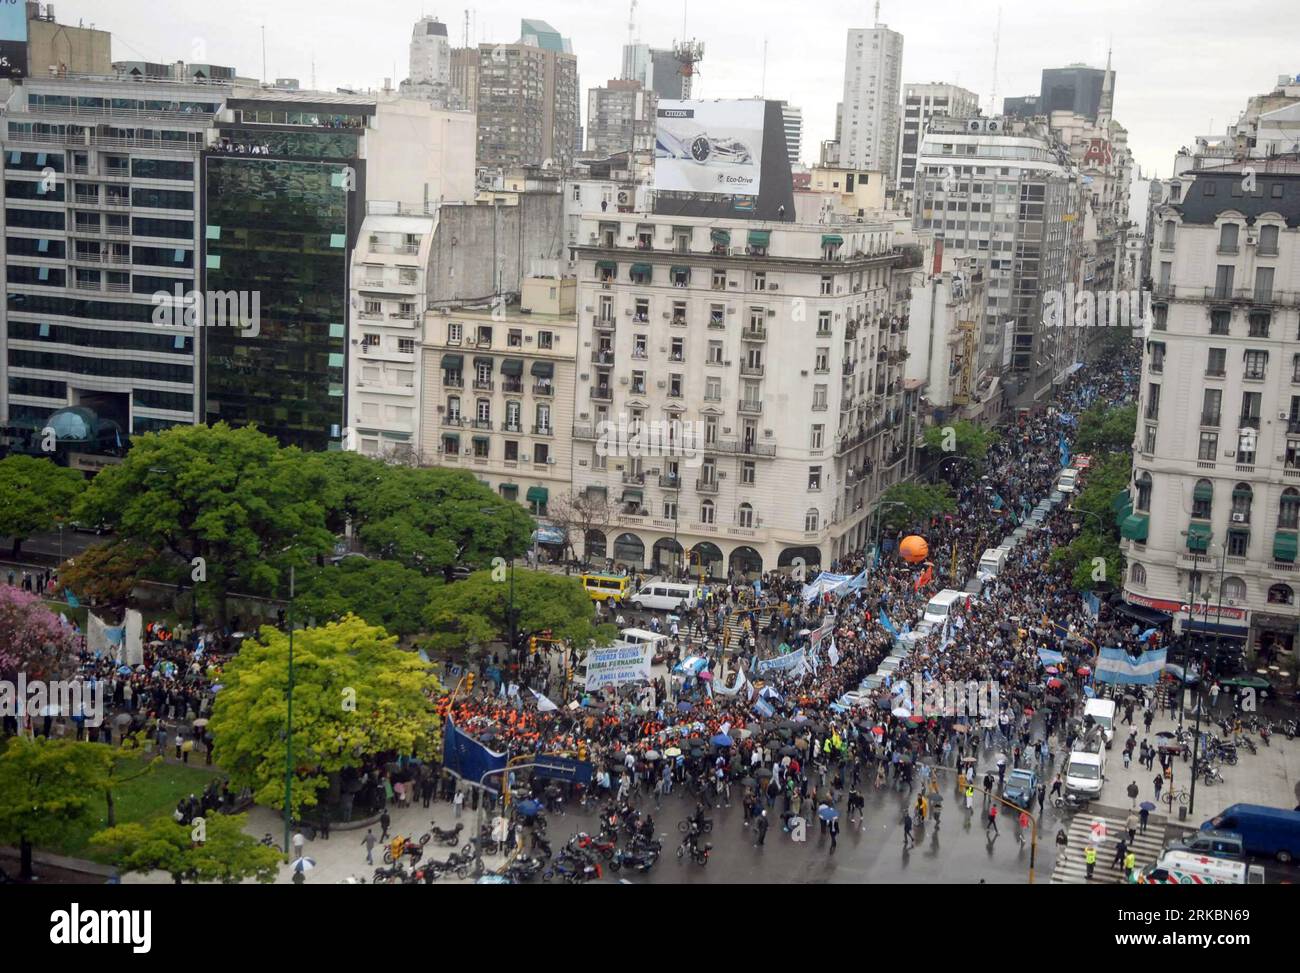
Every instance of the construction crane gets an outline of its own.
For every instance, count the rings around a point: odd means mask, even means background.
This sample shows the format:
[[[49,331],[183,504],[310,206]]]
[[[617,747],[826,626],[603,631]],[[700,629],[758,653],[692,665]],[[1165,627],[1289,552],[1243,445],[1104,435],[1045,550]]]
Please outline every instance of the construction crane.
[[[681,76],[681,99],[687,99],[691,98],[691,89],[693,77],[698,69],[698,64],[702,60],[704,52],[703,44],[694,40],[684,40],[679,43],[675,42],[672,49],[674,57],[679,66],[679,72]]]

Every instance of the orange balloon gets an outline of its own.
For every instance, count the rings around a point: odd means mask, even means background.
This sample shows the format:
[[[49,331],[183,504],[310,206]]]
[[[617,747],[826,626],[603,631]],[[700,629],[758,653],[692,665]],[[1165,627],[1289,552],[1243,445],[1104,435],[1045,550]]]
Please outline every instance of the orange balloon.
[[[900,554],[905,561],[912,564],[916,564],[925,560],[929,553],[929,547],[925,539],[917,535],[910,535],[902,539],[899,546]]]

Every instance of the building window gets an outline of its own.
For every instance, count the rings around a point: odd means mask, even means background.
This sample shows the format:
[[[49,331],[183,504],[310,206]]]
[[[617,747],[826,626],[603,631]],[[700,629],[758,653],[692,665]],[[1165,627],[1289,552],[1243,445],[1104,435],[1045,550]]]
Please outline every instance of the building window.
[[[725,290],[726,284],[726,271],[714,269],[711,274],[711,288],[715,290]]]
[[[818,491],[821,489],[822,477],[822,467],[819,465],[809,467],[808,482],[808,490],[813,491]]]
[[[1217,460],[1218,432],[1201,432],[1199,444],[1198,459],[1202,461],[1208,461],[1212,462]]]
[[[1268,352],[1261,350],[1248,350],[1243,353],[1245,366],[1243,377],[1246,379],[1261,380],[1265,378],[1268,356]]]
[[[1249,484],[1242,482],[1235,486],[1232,493],[1231,522],[1235,524],[1248,524],[1250,521],[1251,507],[1253,499],[1253,491]]]
[[[1150,509],[1152,485],[1151,475],[1143,470],[1135,480],[1136,494],[1135,509],[1147,513]]]
[[[1145,414],[1146,419],[1152,421],[1158,420],[1159,416],[1159,407],[1161,386],[1157,383],[1149,383]]]
[[[489,454],[489,440],[485,438],[475,438],[473,442],[473,453],[476,458],[488,458]]]
[[[1270,333],[1271,315],[1269,311],[1252,311],[1248,316],[1248,337],[1268,339]]]
[[[1226,372],[1226,348],[1209,348],[1208,353],[1206,375],[1212,377],[1223,377]]]
[[[549,350],[553,348],[553,332],[546,330],[542,330],[537,332],[537,345],[539,349]]]
[[[1210,335],[1227,336],[1230,332],[1231,312],[1226,309],[1215,309],[1210,312],[1211,322]]]
[[[409,338],[398,338],[398,352],[404,354],[414,354],[415,350],[415,339]]]
[[[1287,488],[1283,493],[1280,499],[1279,505],[1278,528],[1285,530],[1297,530],[1300,526],[1300,492],[1295,488]]]
[[[821,450],[824,446],[824,436],[825,426],[822,424],[814,424],[811,428],[810,445],[810,449],[815,450]]]
[[[666,520],[677,520],[677,501],[674,499],[664,499],[662,506],[662,517]]]
[[[1147,580],[1145,568],[1140,563],[1133,563],[1130,568],[1130,582],[1135,585],[1145,585]]]
[[[746,502],[739,505],[737,521],[740,527],[745,528],[753,528],[755,520],[753,506]]]
[[[1219,253],[1228,254],[1235,254],[1238,250],[1239,225],[1234,223],[1224,223],[1220,228],[1220,236],[1218,249]]]
[[[700,511],[700,519],[702,524],[711,525],[715,523],[715,506],[712,500],[706,499],[702,501]]]
[[[1165,354],[1165,344],[1161,342],[1149,342],[1148,345],[1150,363],[1149,368],[1152,373],[1162,373]]]
[[[818,317],[817,336],[830,336],[832,329],[832,318],[831,313],[828,309],[827,311],[819,311]]]
[[[1269,587],[1267,598],[1268,603],[1272,604],[1289,605],[1293,604],[1294,598],[1293,590],[1287,585],[1283,584],[1276,584]]]
[[[1202,479],[1196,483],[1193,493],[1192,515],[1193,519],[1207,520],[1211,519],[1213,498],[1213,486],[1210,480]]]
[[[1237,577],[1230,577],[1225,579],[1222,594],[1226,601],[1233,602],[1245,602],[1247,594],[1247,587],[1244,581]]]
[[[1154,425],[1147,425],[1145,428],[1145,433],[1144,452],[1148,454],[1155,454],[1157,427]]]
[[[1243,557],[1247,556],[1249,544],[1249,531],[1243,530],[1229,530],[1228,534],[1227,555],[1234,557]]]
[[[831,296],[833,293],[833,276],[829,275],[822,275],[820,278],[820,290],[819,292],[821,296]]]
[[[818,530],[819,520],[819,512],[815,509],[809,509],[805,515],[805,524],[804,528],[805,532],[814,532]]]
[[[822,411],[828,409],[827,398],[828,385],[815,385],[813,391],[812,409]]]
[[[741,484],[747,486],[753,486],[756,482],[756,462],[752,460],[743,460],[741,467]]]

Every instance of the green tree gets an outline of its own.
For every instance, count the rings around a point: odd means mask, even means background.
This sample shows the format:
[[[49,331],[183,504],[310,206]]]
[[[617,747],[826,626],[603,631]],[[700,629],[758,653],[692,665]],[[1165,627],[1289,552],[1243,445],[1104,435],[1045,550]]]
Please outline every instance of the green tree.
[[[1136,434],[1137,405],[1108,406],[1100,402],[1079,416],[1075,445],[1076,450],[1083,452],[1108,451],[1130,451]]]
[[[333,497],[347,496],[354,505],[354,528],[366,552],[384,559],[396,560],[408,567],[429,574],[441,574],[449,583],[455,565],[488,566],[496,558],[515,557],[527,549],[535,522],[517,503],[503,498],[481,484],[469,471],[379,465],[378,479],[368,491],[357,489],[358,467],[348,469],[349,483],[334,488]]]
[[[252,877],[263,883],[274,882],[282,857],[277,849],[265,846],[243,831],[247,816],[216,814],[185,826],[166,817],[112,827],[91,836],[91,846],[109,855],[120,873],[166,871],[177,885],[185,881],[233,884]]]
[[[50,459],[14,454],[0,460],[0,535],[12,538],[11,556],[16,558],[20,554],[22,542],[34,534],[54,530],[59,523],[68,521],[74,502],[87,485],[81,472],[56,465]]]
[[[1130,452],[1106,454],[1096,459],[1085,475],[1083,489],[1075,494],[1071,502],[1071,509],[1080,512],[1081,529],[1087,531],[1100,531],[1118,534],[1112,502],[1117,493],[1129,487],[1132,475],[1132,460]]]
[[[432,701],[442,690],[426,662],[396,646],[396,638],[352,615],[340,621],[294,632],[293,738],[294,778],[292,806],[295,817],[303,806],[314,806],[333,775],[360,766],[366,756],[390,752],[427,757],[439,751],[439,721]],[[214,761],[228,773],[233,788],[250,787],[258,804],[284,809],[288,671],[288,635],[265,626],[256,640],[246,640],[225,669],[209,727],[215,739]]]
[[[903,482],[891,486],[881,498],[882,512],[882,522],[887,526],[894,529],[914,528],[923,529],[933,517],[956,512],[956,502],[947,483],[941,483],[931,485]],[[889,507],[883,506],[890,503],[903,505]]]
[[[998,439],[997,431],[966,420],[957,420],[940,426],[932,426],[926,429],[924,436],[925,446],[938,458],[948,455],[955,455],[968,457],[982,464],[989,449]]]
[[[404,637],[420,632],[424,625],[424,614],[435,586],[442,583],[395,562],[370,560],[360,557],[347,557],[337,565],[311,569],[298,577],[294,616],[299,619],[313,618],[318,622],[337,620],[350,613],[393,634]]]
[[[32,852],[35,845],[55,842],[71,827],[82,822],[93,814],[95,802],[103,793],[107,774],[106,747],[68,739],[28,738],[16,735],[9,739],[0,755],[0,843],[17,844],[20,850],[20,877],[27,881],[33,877]]]
[[[213,426],[182,426],[134,437],[124,462],[101,471],[75,507],[77,518],[109,522],[125,537],[184,561],[185,581],[191,580],[222,616],[228,591],[271,595],[283,590],[290,565],[301,566],[332,549],[333,539],[325,524],[325,480],[318,466],[305,462],[297,448],[285,449],[253,427],[234,429],[221,422]]]
[[[158,570],[160,559],[159,553],[136,541],[119,539],[111,542],[94,544],[76,556],[65,561],[59,568],[60,581],[82,601],[119,612],[130,603],[134,587],[147,575],[161,575],[165,580],[175,575],[175,571]]]
[[[1091,591],[1103,584],[1118,584],[1125,572],[1123,558],[1117,542],[1112,535],[1086,531],[1077,536],[1068,546],[1055,548],[1049,558],[1049,566],[1054,568],[1063,566],[1070,572],[1072,586],[1079,591]]]
[[[502,568],[496,571],[479,571],[462,581],[435,589],[426,617],[432,635],[427,641],[431,648],[456,648],[506,640],[509,632],[510,570]],[[515,569],[513,602],[518,620],[515,631],[524,636],[549,630],[553,636],[584,647],[590,638],[607,645],[617,634],[613,626],[595,624],[593,604],[578,579],[526,569]]]

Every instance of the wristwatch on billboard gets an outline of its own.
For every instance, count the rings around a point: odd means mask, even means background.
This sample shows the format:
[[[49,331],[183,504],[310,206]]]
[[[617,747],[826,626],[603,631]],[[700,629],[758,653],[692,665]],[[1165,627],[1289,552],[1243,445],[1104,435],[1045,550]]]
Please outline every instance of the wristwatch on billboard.
[[[693,136],[686,140],[664,131],[657,136],[656,154],[671,158],[688,159],[701,163],[710,161],[737,164],[749,164],[753,162],[752,154],[747,146],[738,140],[726,137],[714,138],[703,132]]]

